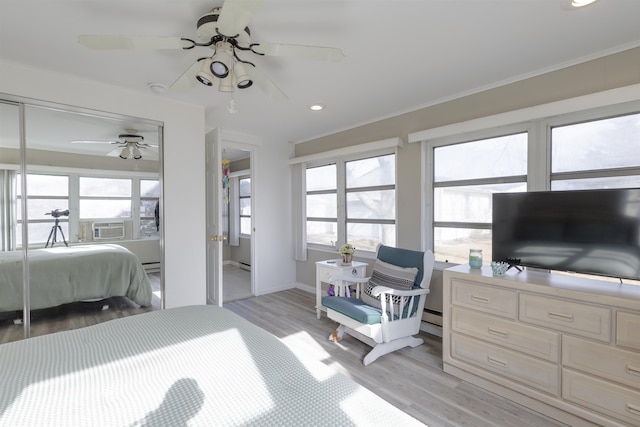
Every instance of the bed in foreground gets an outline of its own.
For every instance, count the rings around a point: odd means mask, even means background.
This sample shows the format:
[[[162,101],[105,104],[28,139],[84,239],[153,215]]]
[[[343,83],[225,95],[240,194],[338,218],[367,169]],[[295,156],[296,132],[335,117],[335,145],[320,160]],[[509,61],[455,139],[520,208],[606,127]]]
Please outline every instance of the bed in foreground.
[[[151,312],[106,322],[101,324],[0,345],[0,426],[135,426],[180,425],[219,426],[247,425],[298,426],[310,425],[327,426],[382,425],[405,426],[422,424],[365,388],[314,359],[299,359],[279,339],[228,310],[214,306],[191,306]]]
[[[100,244],[30,250],[29,256],[30,298],[31,310],[53,307],[68,303],[85,300],[106,298],[116,296],[125,296],[141,306],[150,306],[152,298],[152,288],[145,271],[135,254],[120,245],[110,244]],[[23,306],[22,285],[22,251],[0,252],[0,312],[22,310]]]

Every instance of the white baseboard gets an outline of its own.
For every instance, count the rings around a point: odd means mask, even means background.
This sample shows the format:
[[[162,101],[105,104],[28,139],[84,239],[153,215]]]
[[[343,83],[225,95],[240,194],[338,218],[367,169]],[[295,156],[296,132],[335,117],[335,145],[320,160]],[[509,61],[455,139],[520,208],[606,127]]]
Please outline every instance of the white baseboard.
[[[303,283],[297,282],[294,285],[294,287],[313,294],[315,295],[316,291],[316,288],[313,286],[308,285]]]

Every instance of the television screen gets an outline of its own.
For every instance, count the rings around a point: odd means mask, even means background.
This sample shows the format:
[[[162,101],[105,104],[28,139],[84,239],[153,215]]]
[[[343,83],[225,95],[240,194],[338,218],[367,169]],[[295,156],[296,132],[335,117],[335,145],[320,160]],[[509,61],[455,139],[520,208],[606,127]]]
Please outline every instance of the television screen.
[[[530,192],[524,193],[497,193],[493,195],[492,255],[493,261],[506,261],[515,265],[640,280],[640,188],[628,189]]]

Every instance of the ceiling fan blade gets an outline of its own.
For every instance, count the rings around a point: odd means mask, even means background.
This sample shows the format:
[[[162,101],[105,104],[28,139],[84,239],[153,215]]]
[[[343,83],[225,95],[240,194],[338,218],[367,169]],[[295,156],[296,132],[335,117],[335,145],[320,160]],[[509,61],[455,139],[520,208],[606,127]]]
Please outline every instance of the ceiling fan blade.
[[[170,86],[170,89],[178,91],[186,91],[192,89],[196,82],[197,82],[196,75],[201,66],[201,61],[196,61]]]
[[[119,147],[107,153],[106,156],[115,157],[119,157],[119,156],[122,151],[122,148],[124,147]]]
[[[93,140],[71,140],[70,143],[76,143],[95,144],[116,144],[120,142],[116,141],[111,141]]]
[[[80,35],[78,38],[78,43],[88,48],[93,49],[105,50],[112,49],[182,49],[191,46],[191,42],[183,40],[179,37],[165,37],[143,36],[124,36],[102,35]]]
[[[282,44],[259,43],[252,46],[252,50],[257,53],[272,56],[279,56],[303,59],[328,61],[337,62],[341,61],[345,56],[343,52],[338,48],[300,45]]]
[[[217,22],[217,27],[220,34],[231,37],[241,33],[245,28],[256,12],[262,4],[264,0],[225,0],[221,9]]]
[[[246,64],[249,65],[246,67],[247,71],[251,78],[254,84],[260,88],[269,98],[276,100],[288,100],[287,95],[274,83],[263,73],[250,64]]]

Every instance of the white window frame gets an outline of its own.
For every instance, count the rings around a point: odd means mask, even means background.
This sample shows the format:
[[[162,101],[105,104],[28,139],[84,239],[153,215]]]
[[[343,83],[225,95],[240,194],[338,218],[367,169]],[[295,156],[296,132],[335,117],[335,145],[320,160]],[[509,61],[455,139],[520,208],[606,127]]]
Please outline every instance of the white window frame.
[[[251,225],[250,226],[250,233],[242,233],[242,229],[241,226],[242,222],[242,218],[249,218],[251,224],[251,219],[252,215],[245,215],[241,214],[241,210],[239,207],[238,211],[239,231],[240,229],[239,238],[250,238],[251,234]],[[243,175],[238,177],[238,200],[247,199],[251,201],[252,188],[248,196],[244,196],[240,195],[240,181],[249,179],[250,183],[250,186],[252,186],[251,177],[250,175]]]
[[[451,228],[491,229],[491,222],[485,223],[455,221],[435,222],[434,206],[435,188],[442,187],[470,186],[475,185],[526,182],[529,187],[528,175],[530,170],[530,154],[531,141],[535,134],[530,123],[520,123],[514,125],[488,129],[440,138],[429,141],[423,145],[424,157],[423,171],[428,171],[424,176],[424,191],[425,195],[424,224],[429,225],[424,228],[424,240],[429,243],[428,249],[434,251],[434,228],[438,225],[445,225]],[[527,132],[528,147],[527,158],[527,175],[520,175],[467,179],[435,183],[434,174],[434,152],[436,148],[500,137]],[[436,260],[444,263],[448,260]]]
[[[103,171],[97,174],[95,171],[54,167],[34,167],[27,171],[26,175],[46,175],[67,176],[69,180],[69,195],[68,195],[70,215],[66,219],[68,223],[69,236],[65,236],[69,243],[77,243],[78,229],[80,220],[79,213],[79,181],[80,177],[123,179],[130,179],[132,182],[132,193],[131,197],[132,209],[132,217],[126,219],[132,221],[132,239],[137,240],[141,238],[141,234],[140,227],[141,223],[140,212],[140,180],[156,180],[160,181],[160,177],[155,174],[143,172],[132,173],[131,171]],[[43,220],[28,220],[27,223],[36,222],[43,222]],[[107,220],[117,218],[110,218],[106,217],[101,219]],[[114,199],[111,197],[104,197],[104,199]],[[39,243],[31,246],[39,247]],[[91,197],[89,198],[96,199],[101,197]]]
[[[397,161],[398,157],[397,148],[378,150],[356,154],[340,156],[320,161],[306,163],[304,170],[305,174],[307,169],[335,164],[337,177],[336,183],[337,209],[337,241],[330,245],[306,242],[308,249],[334,252],[339,247],[347,243],[346,238],[347,219],[346,208],[346,197],[348,192],[363,191],[361,187],[347,189],[346,185],[345,166],[347,162],[390,155],[394,155],[394,159],[396,164],[393,189],[395,193],[396,213],[396,217],[392,220],[367,220],[366,223],[379,224],[388,224],[392,223],[395,227],[396,242],[398,234],[397,219],[397,205],[398,201],[397,194]],[[328,190],[323,190],[307,192],[305,187],[303,203],[306,203],[306,195],[333,192]],[[390,185],[382,185],[364,188],[368,190],[380,188],[386,190],[392,189]],[[375,256],[375,251],[369,251],[359,250],[359,255],[364,255],[368,257]],[[305,228],[308,216],[305,215],[303,223]]]
[[[596,178],[600,177],[621,176],[640,176],[640,167],[635,167],[589,170],[573,172],[551,173],[551,132],[553,127],[568,125],[626,115],[640,112],[640,100],[635,100],[612,105],[608,105],[579,111],[567,112],[551,117],[544,117],[509,125],[501,125],[470,132],[463,132],[464,128],[470,125],[460,124],[460,133],[450,132],[449,136],[444,136],[422,141],[423,169],[423,194],[424,198],[423,209],[423,247],[433,250],[434,246],[434,224],[433,201],[434,192],[433,167],[433,151],[435,147],[443,146],[512,133],[518,129],[528,131],[527,167],[527,191],[550,191],[552,179]],[[409,139],[415,141],[422,135],[429,133],[438,134],[438,130],[417,133]],[[444,267],[450,266],[438,259],[438,264]],[[496,118],[487,118],[487,122],[495,122]],[[472,184],[473,180],[463,182],[467,185]],[[522,114],[514,112],[513,117]]]

